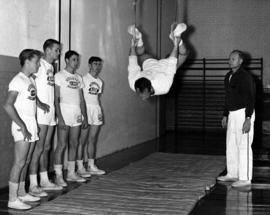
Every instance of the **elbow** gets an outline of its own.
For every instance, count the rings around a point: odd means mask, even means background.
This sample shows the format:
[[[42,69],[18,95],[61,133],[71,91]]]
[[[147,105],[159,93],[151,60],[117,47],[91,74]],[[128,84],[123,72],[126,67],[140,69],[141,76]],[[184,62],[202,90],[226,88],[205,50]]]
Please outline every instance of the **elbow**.
[[[2,106],[4,110],[8,113],[10,108],[10,105],[9,104],[5,104]]]
[[[4,110],[7,110],[8,108],[8,103],[7,105],[6,103],[2,106]]]

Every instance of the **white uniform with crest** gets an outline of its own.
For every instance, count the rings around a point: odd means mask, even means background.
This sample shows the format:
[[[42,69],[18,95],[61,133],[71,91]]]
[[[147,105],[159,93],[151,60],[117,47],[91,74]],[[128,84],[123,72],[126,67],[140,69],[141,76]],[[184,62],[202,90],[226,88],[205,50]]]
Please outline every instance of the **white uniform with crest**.
[[[60,107],[62,115],[67,126],[73,127],[81,125],[82,121],[82,116],[80,106],[80,98],[79,93],[80,89],[84,88],[84,84],[82,78],[78,73],[72,74],[66,71],[67,70],[63,70],[55,74],[55,84],[60,87]]]
[[[83,81],[85,85],[85,87],[83,90],[85,100],[87,108],[88,124],[93,125],[99,125],[103,124],[103,116],[99,100],[99,94],[101,94],[103,85],[102,81],[99,77],[95,78],[91,74],[87,73],[87,74],[83,76]]]
[[[50,106],[50,110],[48,113],[44,113],[44,111],[38,107],[37,110],[37,121],[39,124],[52,126],[56,125],[55,115],[54,96],[54,87],[55,83],[54,82],[54,69],[52,65],[43,59],[40,59],[40,66],[38,72],[34,75],[36,76],[35,80],[37,88],[37,95],[40,101]]]
[[[34,142],[39,139],[38,137],[38,133],[36,117],[36,89],[35,82],[32,77],[27,77],[24,73],[20,72],[13,78],[9,84],[9,91],[14,91],[18,93],[14,106],[20,118],[22,119],[26,126],[28,131],[30,132],[32,136],[29,142]],[[23,133],[21,131],[19,126],[13,121],[12,123],[12,127],[11,128],[13,137],[15,142],[19,141],[23,141],[24,139]]]

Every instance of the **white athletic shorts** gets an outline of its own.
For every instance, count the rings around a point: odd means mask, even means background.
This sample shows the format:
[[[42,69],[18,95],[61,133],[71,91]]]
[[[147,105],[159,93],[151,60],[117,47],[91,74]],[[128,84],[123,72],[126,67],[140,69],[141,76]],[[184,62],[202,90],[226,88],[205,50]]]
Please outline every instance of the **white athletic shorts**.
[[[26,125],[27,129],[31,134],[32,135],[30,140],[24,140],[24,138],[23,134],[20,130],[20,128],[13,120],[12,123],[11,128],[11,132],[15,142],[21,141],[34,142],[38,140],[39,140],[38,133],[38,129],[37,122],[35,117],[23,116],[20,115],[20,117]]]
[[[79,105],[73,105],[60,103],[60,107],[61,111],[65,124],[66,125],[71,127],[75,127],[81,125],[82,123],[82,117],[81,110]]]
[[[37,120],[38,124],[51,126],[55,126],[56,124],[55,113],[55,109],[54,104],[49,104],[50,108],[50,111],[48,113],[44,113],[44,111],[38,107],[37,108]]]
[[[103,123],[103,116],[101,108],[99,105],[93,105],[87,104],[87,110],[88,124],[91,125],[102,125]]]

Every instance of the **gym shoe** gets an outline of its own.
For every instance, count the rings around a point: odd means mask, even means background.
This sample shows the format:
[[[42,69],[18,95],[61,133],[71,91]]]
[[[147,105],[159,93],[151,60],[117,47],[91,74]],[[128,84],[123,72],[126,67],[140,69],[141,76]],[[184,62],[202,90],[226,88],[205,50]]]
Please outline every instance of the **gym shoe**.
[[[63,188],[63,187],[53,183],[49,181],[45,182],[41,182],[40,185],[43,190],[62,190]]]
[[[8,207],[13,209],[22,210],[26,210],[31,208],[31,206],[22,202],[21,200],[17,198],[15,201],[8,201]]]
[[[83,168],[77,170],[77,174],[82,177],[85,178],[91,177],[91,173],[85,170],[84,166]]]
[[[187,28],[186,24],[182,23],[176,24],[178,23],[173,23],[171,26],[171,30],[169,36],[169,37],[173,42],[175,37],[180,37],[181,35]]]
[[[138,40],[142,38],[142,34],[141,33],[135,26],[136,25],[131,25],[129,26],[128,27],[128,33],[131,35],[136,37],[134,38]]]
[[[93,175],[104,175],[106,172],[105,171],[98,168],[97,167],[96,165],[95,165],[91,167],[89,166],[87,170],[89,172]]]
[[[250,186],[251,185],[251,181],[249,180],[241,180],[237,181],[233,183],[232,182],[232,187],[241,187]]]
[[[173,31],[174,38],[175,37],[180,37],[183,32],[187,29],[187,27],[185,23],[181,23],[177,24],[177,25]]]
[[[72,174],[68,174],[66,179],[67,181],[80,182],[86,182],[86,180],[75,173],[70,173]]]
[[[56,175],[55,184],[62,187],[67,187],[68,186],[64,179],[63,180],[63,176],[61,175]]]
[[[33,196],[27,193],[25,196],[21,196],[17,197],[22,201],[25,202],[23,201],[30,202],[35,202],[40,200],[40,197]]]
[[[33,187],[29,187],[29,194],[33,195],[31,196],[40,197],[45,197],[49,195],[39,187],[37,186],[31,186]]]
[[[226,176],[221,176],[217,177],[218,182],[219,181],[228,182],[234,182],[238,180],[238,178],[235,178],[228,175],[224,175]]]

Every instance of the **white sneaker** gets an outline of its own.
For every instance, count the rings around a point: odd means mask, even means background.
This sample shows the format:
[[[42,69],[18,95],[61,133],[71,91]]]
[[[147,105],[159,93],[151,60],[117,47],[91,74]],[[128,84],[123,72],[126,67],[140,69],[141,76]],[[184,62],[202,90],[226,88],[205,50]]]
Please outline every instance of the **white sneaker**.
[[[74,172],[74,173],[69,174],[69,172],[66,179],[67,181],[80,182],[86,182],[86,180],[78,175]]]
[[[40,197],[45,197],[49,195],[39,187],[37,186],[31,186],[33,187],[29,187],[29,194],[33,195],[31,196]]]
[[[228,182],[234,182],[238,180],[238,178],[233,177],[229,175],[224,175],[226,176],[221,176],[217,177],[218,182],[219,181]]]
[[[232,187],[241,187],[250,186],[251,185],[251,181],[249,180],[241,180],[237,181],[233,183],[232,182]]]
[[[15,201],[8,201],[8,207],[14,209],[22,210],[26,210],[31,208],[31,206],[22,202],[21,200],[17,198]]]
[[[96,165],[95,165],[91,167],[89,166],[87,170],[89,172],[93,175],[104,175],[106,172],[105,171],[98,168],[97,167]]]
[[[62,190],[63,188],[63,187],[53,183],[51,181],[47,181],[45,182],[41,182],[40,185],[43,190]]]
[[[91,177],[91,173],[87,171],[86,170],[84,167],[82,169],[78,169],[77,172],[78,175],[84,178],[86,178]]]
[[[185,23],[179,23],[179,25],[178,23],[176,27],[173,31],[173,36],[176,37],[180,37],[183,32],[186,31],[187,27]]]
[[[21,196],[17,197],[22,201],[25,202],[23,201],[30,202],[35,202],[40,200],[40,197],[33,196],[27,193],[25,196]]]
[[[128,30],[127,30],[130,35],[135,36],[135,40],[136,39],[138,40],[142,38],[142,34],[141,33],[135,26],[136,25],[130,25],[129,27],[128,25]]]
[[[68,186],[64,179],[63,180],[63,176],[61,175],[56,175],[55,182],[56,185],[63,187],[67,187]]]
[[[184,23],[178,23],[180,24],[173,23],[171,26],[171,31],[169,35],[169,37],[173,42],[174,40],[174,38],[177,37],[181,37],[181,35],[187,28],[186,24]]]

